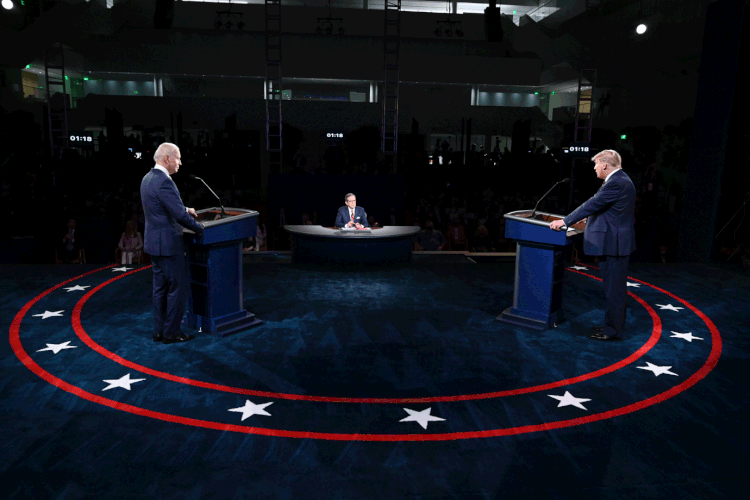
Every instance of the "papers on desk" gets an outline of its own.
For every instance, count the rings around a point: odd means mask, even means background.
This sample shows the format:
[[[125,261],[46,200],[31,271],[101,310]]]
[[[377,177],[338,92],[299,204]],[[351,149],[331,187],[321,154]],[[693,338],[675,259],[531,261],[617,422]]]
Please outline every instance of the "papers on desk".
[[[356,232],[356,231],[363,232],[371,232],[371,228],[360,228],[360,229],[353,227],[343,227],[342,226],[341,231]]]

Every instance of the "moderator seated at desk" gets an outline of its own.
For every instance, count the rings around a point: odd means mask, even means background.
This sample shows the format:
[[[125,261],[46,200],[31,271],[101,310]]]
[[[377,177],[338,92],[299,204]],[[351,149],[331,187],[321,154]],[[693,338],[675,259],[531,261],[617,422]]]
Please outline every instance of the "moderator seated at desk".
[[[366,231],[354,230],[346,231],[336,228],[308,225],[287,225],[283,227],[290,233],[292,245],[292,263],[340,264],[362,264],[410,262],[412,254],[412,239],[421,228],[414,226],[387,226]]]

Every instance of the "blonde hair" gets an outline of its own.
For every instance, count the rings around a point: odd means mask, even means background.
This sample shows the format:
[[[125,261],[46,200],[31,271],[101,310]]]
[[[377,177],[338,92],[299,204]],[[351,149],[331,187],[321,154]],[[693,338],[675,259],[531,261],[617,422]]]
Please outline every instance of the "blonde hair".
[[[591,160],[595,162],[599,160],[609,165],[614,168],[622,168],[622,163],[621,156],[615,150],[607,149],[609,150],[604,150],[594,156]]]

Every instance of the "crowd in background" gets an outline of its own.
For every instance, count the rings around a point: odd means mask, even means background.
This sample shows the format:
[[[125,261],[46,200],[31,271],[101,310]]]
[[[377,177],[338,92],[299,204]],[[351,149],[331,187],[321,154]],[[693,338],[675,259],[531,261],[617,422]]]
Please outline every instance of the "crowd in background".
[[[99,151],[82,152],[72,149],[44,157],[44,146],[29,129],[23,135],[15,134],[6,123],[5,145],[14,140],[16,155],[8,158],[1,180],[0,206],[7,217],[0,252],[3,262],[35,262],[81,261],[77,248],[84,247],[86,261],[94,263],[138,261],[144,257],[141,252],[145,221],[139,193],[140,179],[153,165],[152,152],[160,142],[176,140],[163,132],[123,136],[119,148],[113,148],[111,138],[98,137]],[[513,252],[516,244],[504,237],[505,213],[534,207],[540,195],[559,179],[570,175],[570,165],[557,153],[542,147],[521,155],[496,146],[489,152],[473,146],[463,155],[439,144],[431,151],[409,149],[401,156],[398,173],[406,179],[403,208],[368,213],[371,226],[418,225],[423,230],[415,240],[415,249],[446,251]],[[664,130],[660,144],[639,148],[638,142],[622,147],[623,165],[638,189],[636,224],[638,248],[634,260],[664,263],[675,259],[681,193],[685,180],[686,145],[674,140],[674,131]],[[224,165],[222,181],[212,185],[226,206],[259,210],[260,236],[244,243],[245,250],[286,250],[289,243],[282,224],[323,224],[327,219],[313,203],[301,214],[268,213],[268,202],[256,179],[243,178],[242,168],[232,169],[234,159],[210,141],[208,132],[195,137],[185,133],[181,139],[183,164]],[[198,208],[216,206],[216,199],[202,186],[181,178],[184,204]],[[577,172],[573,201],[576,205],[597,191],[594,176],[585,163]],[[539,206],[542,211],[566,215],[571,208],[569,188],[558,188]],[[720,254],[750,264],[748,245],[735,245],[730,241],[716,250]],[[74,249],[66,239],[71,219],[75,220],[77,236]],[[287,155],[291,163],[299,156]],[[358,173],[370,175],[365,167]],[[646,155],[640,149],[650,149]]]

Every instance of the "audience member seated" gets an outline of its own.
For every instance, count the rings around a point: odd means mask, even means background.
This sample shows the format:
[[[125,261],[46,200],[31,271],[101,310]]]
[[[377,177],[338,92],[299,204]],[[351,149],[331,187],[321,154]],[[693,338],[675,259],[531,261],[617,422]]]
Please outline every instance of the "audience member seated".
[[[67,223],[67,230],[60,243],[56,254],[56,261],[59,263],[84,263],[85,259],[81,242],[81,237],[76,228],[76,221],[73,219],[69,219]]]
[[[257,227],[255,241],[255,251],[267,251],[267,229],[265,223],[261,221],[257,222]]]
[[[474,238],[472,246],[472,252],[494,252],[495,250],[492,245],[492,241],[488,231],[484,225],[480,225],[477,229]]]
[[[415,243],[415,250],[436,251],[440,251],[444,249],[446,242],[444,235],[438,230],[434,230],[434,225],[431,220],[427,220],[425,224],[425,228],[416,235],[414,243]]]
[[[118,246],[118,249],[121,255],[121,264],[132,264],[134,259],[139,263],[141,262],[143,243],[141,234],[137,231],[135,222],[132,219],[127,221],[125,231],[121,236]]]
[[[450,224],[447,231],[448,246],[450,250],[459,251],[467,250],[467,245],[465,228],[460,222],[458,215],[456,214],[450,216]]]

